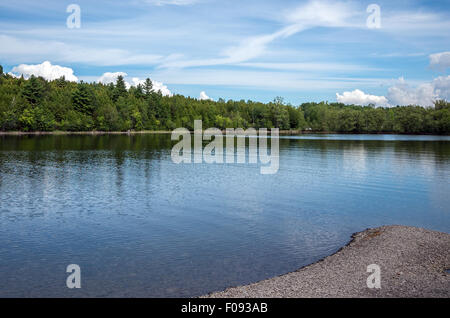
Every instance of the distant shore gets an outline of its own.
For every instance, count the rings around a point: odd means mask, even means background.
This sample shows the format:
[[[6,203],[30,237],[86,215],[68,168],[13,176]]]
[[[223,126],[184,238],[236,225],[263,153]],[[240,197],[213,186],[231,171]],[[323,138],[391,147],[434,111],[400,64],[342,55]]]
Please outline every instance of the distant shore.
[[[24,136],[31,135],[29,136],[52,135],[130,135],[153,134],[170,134],[173,132],[170,130],[148,130],[136,131],[132,130],[130,131],[33,131],[29,132],[21,131],[0,131],[0,136]],[[279,135],[291,135],[324,134],[354,135],[426,135],[445,136],[449,134],[416,133],[418,134],[406,133],[383,132],[373,133],[357,133],[335,132],[300,130],[279,130]],[[226,133],[225,129],[221,132]],[[268,133],[270,133],[270,129],[268,129]]]
[[[212,293],[202,297],[217,298],[227,297],[234,298],[253,298],[257,297],[268,298],[339,297],[430,297],[449,298],[450,294],[450,234],[432,231],[419,228],[403,226],[384,226],[353,234],[351,242],[334,254],[294,272],[245,286],[230,288],[224,291]],[[367,278],[372,274],[367,272],[367,265],[378,264],[381,270],[381,289],[371,289],[367,287]]]
[[[123,135],[146,134],[169,134],[173,131],[167,131],[163,130],[159,131],[148,131],[142,130],[144,131],[47,131],[35,131],[31,132],[15,131],[0,131],[0,136],[12,136],[33,135]]]
[[[171,134],[173,131],[165,130],[144,130],[140,131],[77,131],[51,131],[47,132],[39,131],[30,132],[14,131],[0,131],[0,136],[10,136],[33,135],[127,135],[150,134]],[[307,133],[300,130],[280,130],[279,133],[283,135],[295,135]],[[227,131],[223,130],[221,131],[224,133]],[[268,129],[268,133],[270,133],[270,129]]]

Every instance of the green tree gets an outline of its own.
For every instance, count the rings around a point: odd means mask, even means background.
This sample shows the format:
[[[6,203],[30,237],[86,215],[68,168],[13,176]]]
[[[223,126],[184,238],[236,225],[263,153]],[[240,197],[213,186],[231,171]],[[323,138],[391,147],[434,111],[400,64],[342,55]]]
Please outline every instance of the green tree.
[[[152,93],[153,88],[153,84],[151,80],[149,79],[151,78],[146,78],[144,85],[144,87],[143,89],[145,94],[147,98],[149,98],[151,93]]]
[[[144,93],[143,86],[140,84],[139,84],[134,88],[133,88],[132,92],[135,97],[139,99],[141,99],[145,97],[146,95]]]
[[[444,100],[437,100],[434,108],[425,108],[417,106],[401,106],[390,108],[379,108],[372,106],[346,105],[339,103],[304,103],[298,107],[287,104],[279,97],[269,103],[240,100],[201,101],[180,95],[164,96],[159,92],[155,92],[151,80],[147,79],[145,83],[127,90],[123,77],[118,78],[116,84],[84,83],[69,82],[62,78],[50,82],[38,77],[33,76],[28,79],[18,78],[3,74],[0,78],[0,130],[36,130],[104,130],[108,131],[133,129],[140,130],[172,129],[179,127],[193,128],[193,120],[202,118],[204,128],[215,126],[220,128],[277,127],[283,129],[303,129],[311,127],[315,131],[362,133],[394,132],[399,133],[427,133],[450,134],[450,104]]]
[[[113,100],[116,101],[120,98],[118,97],[124,97],[127,95],[127,91],[125,81],[123,76],[121,75],[120,74],[117,78],[116,83],[113,94]]]
[[[25,83],[22,94],[30,104],[35,105],[36,105],[41,101],[44,94],[44,87],[42,81],[38,78],[33,75],[25,82]]]
[[[443,99],[439,100],[436,100],[434,103],[436,111],[437,110],[445,109],[446,108],[450,108],[450,102],[445,101],[447,100],[442,100]]]
[[[91,115],[93,115],[92,114],[94,110],[94,97],[88,85],[84,83],[81,83],[73,93],[72,98],[72,102],[75,110],[84,114]]]

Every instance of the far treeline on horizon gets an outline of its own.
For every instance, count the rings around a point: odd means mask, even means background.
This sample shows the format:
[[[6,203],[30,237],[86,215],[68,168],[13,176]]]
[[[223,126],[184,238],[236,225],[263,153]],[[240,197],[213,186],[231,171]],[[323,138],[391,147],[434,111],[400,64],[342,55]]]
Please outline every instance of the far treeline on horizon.
[[[180,95],[164,96],[153,89],[152,81],[148,78],[143,85],[127,88],[123,77],[119,76],[116,82],[107,85],[99,83],[71,82],[62,78],[52,81],[48,81],[41,77],[19,78],[4,73],[0,65],[0,131],[87,131],[172,130],[179,127],[193,129],[194,120],[202,119],[204,128],[213,127],[222,128],[278,128],[282,130],[296,130],[322,132],[353,133],[450,134],[450,103],[444,100],[436,100],[434,107],[426,108],[414,105],[391,107],[382,107],[351,105],[324,102],[318,103],[303,103],[297,107],[284,103],[281,97],[275,98],[273,102],[265,103],[250,101],[200,100]]]

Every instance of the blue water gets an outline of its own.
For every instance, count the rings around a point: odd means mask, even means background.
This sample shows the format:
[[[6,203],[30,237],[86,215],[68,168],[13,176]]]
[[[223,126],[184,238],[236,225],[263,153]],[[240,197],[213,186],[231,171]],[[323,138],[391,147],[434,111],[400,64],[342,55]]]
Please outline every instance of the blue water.
[[[313,135],[280,137],[280,168],[276,175],[261,175],[258,164],[173,164],[170,155],[172,144],[169,135],[112,135],[108,136],[0,136],[0,297],[7,297],[81,297],[174,297],[195,296],[289,272],[327,256],[348,242],[352,233],[384,224],[403,224],[450,232],[450,137],[430,136],[363,135]],[[66,288],[66,266],[77,263],[81,268],[82,288],[75,290]]]

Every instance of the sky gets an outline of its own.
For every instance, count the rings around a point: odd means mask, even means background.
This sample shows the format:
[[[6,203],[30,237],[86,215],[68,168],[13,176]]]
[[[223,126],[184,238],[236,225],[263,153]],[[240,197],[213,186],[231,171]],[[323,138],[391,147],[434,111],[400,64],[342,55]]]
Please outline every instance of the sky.
[[[64,75],[68,80],[107,83],[115,80],[119,74],[124,76],[129,86],[139,84],[148,77],[154,81],[156,89],[166,95],[179,94],[201,99],[249,100],[266,102],[280,96],[293,105],[311,101],[322,101],[390,106],[414,104],[429,107],[435,99],[450,99],[450,1],[385,1],[213,0],[136,0],[124,1],[0,0],[0,62],[5,71],[17,76],[39,75],[51,80]]]

